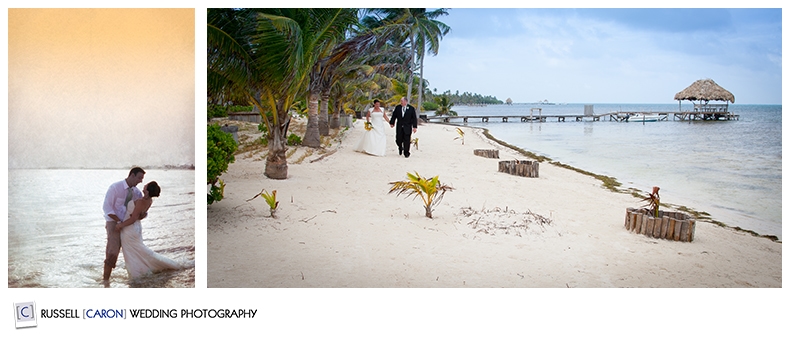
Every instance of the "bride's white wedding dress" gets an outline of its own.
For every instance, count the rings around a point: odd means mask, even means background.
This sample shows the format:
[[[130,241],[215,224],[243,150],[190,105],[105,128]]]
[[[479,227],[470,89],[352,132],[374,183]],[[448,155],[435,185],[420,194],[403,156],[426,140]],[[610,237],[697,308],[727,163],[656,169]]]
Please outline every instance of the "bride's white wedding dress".
[[[355,151],[368,153],[369,154],[379,156],[384,156],[386,151],[386,141],[385,128],[389,128],[383,117],[385,113],[381,112],[374,112],[371,110],[370,115],[370,119],[373,129],[371,130],[366,130],[361,140],[355,149]]]
[[[139,220],[131,225],[122,228],[121,233],[121,244],[126,270],[131,278],[137,278],[153,272],[186,268],[189,264],[185,263],[181,263],[161,255],[155,252],[146,246],[143,241],[141,223]],[[134,201],[130,201],[127,205],[127,212],[124,220],[129,218],[135,206]]]

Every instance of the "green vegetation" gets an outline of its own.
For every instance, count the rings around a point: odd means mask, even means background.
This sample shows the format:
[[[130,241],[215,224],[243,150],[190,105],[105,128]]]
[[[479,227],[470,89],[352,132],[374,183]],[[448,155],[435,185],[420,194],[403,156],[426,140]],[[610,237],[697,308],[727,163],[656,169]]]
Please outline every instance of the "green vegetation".
[[[287,142],[287,144],[293,146],[300,145],[302,142],[302,138],[295,134],[291,133],[288,137]]]
[[[433,102],[423,102],[422,107],[422,111],[433,111],[437,110],[439,106],[437,103]]]
[[[226,106],[215,104],[207,104],[207,118],[227,117],[229,112],[251,112],[254,108],[251,106],[246,106],[232,105]]]
[[[226,117],[228,116],[226,107],[219,105],[209,104],[207,107],[207,116],[210,120],[210,118],[221,117]]]
[[[419,196],[422,200],[424,204],[426,218],[432,218],[433,208],[438,205],[447,191],[453,190],[453,188],[440,183],[438,176],[431,178],[423,178],[416,172],[413,174],[407,173],[408,180],[404,181],[389,182],[392,186],[389,193],[397,193],[398,196],[404,193],[408,196]]]
[[[293,112],[307,115],[308,123],[302,142],[307,147],[321,147],[321,137],[329,135],[328,129],[339,129],[339,114],[362,111],[375,96],[385,101],[398,95],[411,97],[412,87],[418,87],[418,100],[410,99],[419,107],[428,83],[422,76],[425,54],[437,54],[440,40],[451,28],[436,19],[448,13],[446,9],[428,10],[424,8],[399,9],[308,8],[208,8],[207,13],[207,81],[208,103],[222,105],[230,101],[243,103],[257,108],[268,131],[266,135],[268,151],[264,173],[268,178],[287,179],[287,132]],[[213,107],[210,116],[228,113]],[[327,117],[332,112],[331,123]]]
[[[275,213],[278,206],[279,202],[276,197],[277,192],[278,191],[274,190],[269,194],[264,188],[260,193],[249,199],[246,201],[248,202],[260,196],[260,197],[264,198],[265,202],[266,202],[270,209],[270,217],[275,218]]]
[[[437,108],[434,115],[441,116],[445,115],[452,116],[457,116],[457,112],[453,111],[452,108],[455,105],[450,100],[447,95],[442,95],[434,98],[437,105]]]
[[[451,103],[458,105],[472,105],[495,104],[503,104],[504,102],[498,99],[494,96],[484,96],[480,94],[474,93],[466,92],[459,94],[459,91],[455,90],[457,91],[453,94],[449,89],[443,93],[438,93],[435,88],[432,94],[433,98],[444,96],[448,98]]]
[[[208,204],[220,201],[224,196],[224,182],[218,178],[222,173],[226,172],[228,168],[228,164],[235,161],[234,153],[237,149],[237,145],[230,134],[226,133],[221,130],[219,125],[209,125],[207,132],[207,184],[212,185],[208,194]]]

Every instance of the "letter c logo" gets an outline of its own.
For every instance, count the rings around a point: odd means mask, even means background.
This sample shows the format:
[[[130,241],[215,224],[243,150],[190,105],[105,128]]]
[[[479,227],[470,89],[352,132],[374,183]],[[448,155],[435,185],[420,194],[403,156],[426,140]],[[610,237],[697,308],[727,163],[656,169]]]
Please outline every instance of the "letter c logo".
[[[30,306],[25,306],[20,309],[20,314],[21,316],[26,318],[30,318]],[[25,310],[29,311],[28,312],[28,314],[25,314]]]

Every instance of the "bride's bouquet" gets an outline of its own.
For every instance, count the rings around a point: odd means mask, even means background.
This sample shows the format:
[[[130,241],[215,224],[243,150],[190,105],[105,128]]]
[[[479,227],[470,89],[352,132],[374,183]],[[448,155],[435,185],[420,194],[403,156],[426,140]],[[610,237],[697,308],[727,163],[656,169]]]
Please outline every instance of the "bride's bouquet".
[[[364,127],[366,131],[370,131],[370,130],[374,129],[371,122],[365,122]]]

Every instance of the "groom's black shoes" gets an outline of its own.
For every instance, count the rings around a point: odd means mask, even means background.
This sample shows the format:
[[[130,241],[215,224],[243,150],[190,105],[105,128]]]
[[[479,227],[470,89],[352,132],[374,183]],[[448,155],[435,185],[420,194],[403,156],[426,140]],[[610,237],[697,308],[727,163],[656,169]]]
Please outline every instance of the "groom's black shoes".
[[[401,148],[399,148],[399,155],[402,155],[403,153],[403,149]]]

